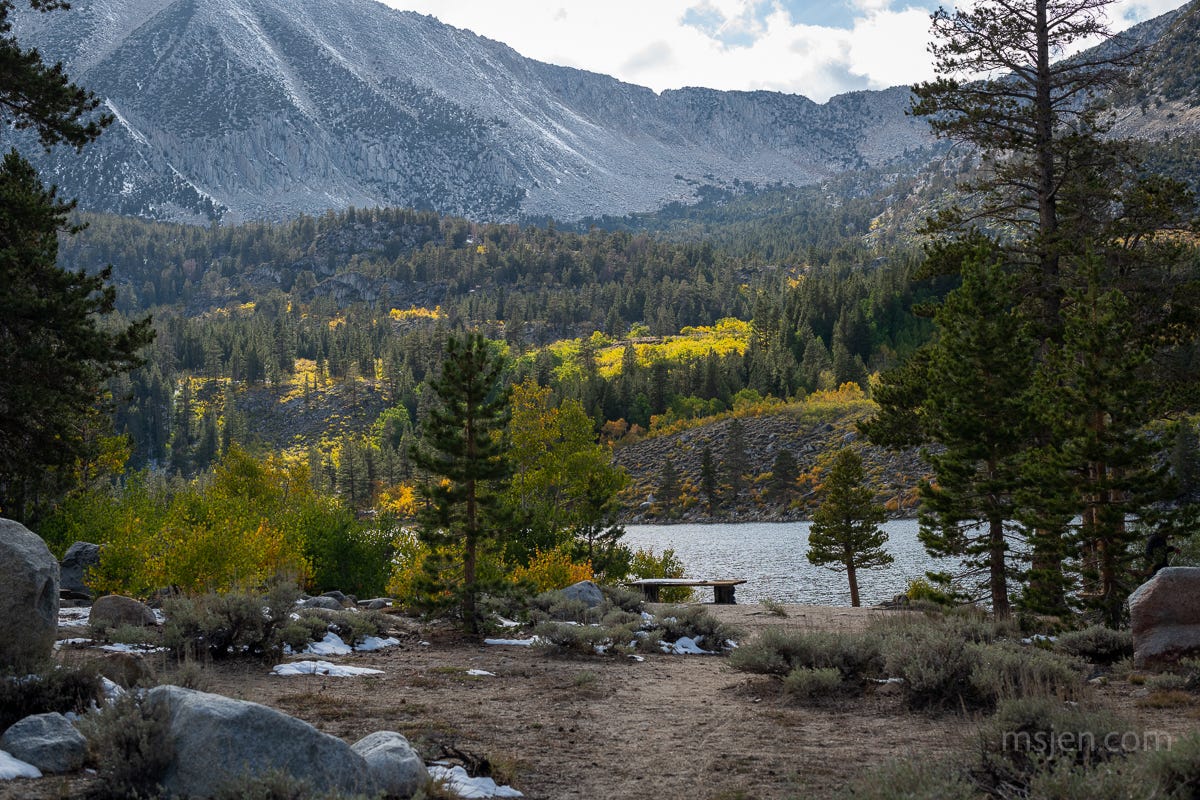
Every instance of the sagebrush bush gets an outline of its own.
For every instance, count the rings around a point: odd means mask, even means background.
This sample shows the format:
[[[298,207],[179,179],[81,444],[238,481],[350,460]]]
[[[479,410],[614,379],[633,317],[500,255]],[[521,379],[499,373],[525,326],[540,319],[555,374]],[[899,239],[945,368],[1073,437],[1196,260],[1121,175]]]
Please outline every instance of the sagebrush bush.
[[[662,628],[662,641],[674,642],[683,637],[692,638],[705,649],[719,652],[729,649],[728,643],[741,635],[739,630],[720,621],[706,609],[700,606],[682,606],[664,610],[656,620],[656,625]]]
[[[789,630],[782,628],[765,628],[757,638],[735,650],[731,656],[731,665],[743,671],[784,676],[799,668],[818,669],[836,669],[847,684],[861,687],[867,679],[879,677],[883,667],[882,638],[874,632],[846,633]]]
[[[840,670],[832,668],[819,668],[799,667],[787,674],[783,680],[783,689],[785,694],[800,700],[824,700],[833,699],[845,693],[846,689]]]
[[[928,626],[913,629],[903,636],[898,635],[888,638],[885,650],[885,671],[889,677],[898,677],[904,681],[905,697],[910,707],[916,709],[942,709],[975,706],[977,699],[971,678],[972,660],[963,637],[941,626]]]
[[[1146,783],[1152,786],[1157,785],[1162,797],[1192,800],[1200,796],[1200,734],[1194,733],[1169,743],[1169,747],[1164,746],[1166,742],[1156,742],[1157,748],[1144,756]]]
[[[387,616],[377,611],[364,611],[346,610],[338,611],[326,609],[300,609],[297,614],[303,620],[315,620],[309,624],[315,631],[318,627],[318,623],[323,623],[325,627],[313,636],[316,641],[323,638],[325,631],[332,631],[349,644],[358,644],[368,636],[379,636],[386,632],[390,624]]]
[[[278,632],[291,621],[290,616],[299,593],[293,585],[281,584],[276,586],[265,596],[256,593],[236,592],[223,595],[210,594],[191,597],[180,596],[167,599],[164,603],[165,622],[162,629],[163,644],[178,656],[193,658],[204,655],[215,660],[242,655],[260,657],[278,654],[283,645]]]
[[[88,666],[59,666],[48,663],[32,673],[13,674],[6,671],[0,672],[0,732],[26,716],[51,712],[84,712],[92,703],[102,699],[101,679],[96,669]]]
[[[158,795],[160,782],[174,755],[169,734],[169,710],[166,705],[143,702],[137,695],[128,694],[102,710],[84,716],[79,728],[88,742],[90,756],[96,767],[100,779],[94,800],[124,800],[128,798],[153,797]]]
[[[1096,625],[1080,630],[1067,632],[1058,636],[1055,645],[1058,650],[1084,659],[1095,664],[1110,665],[1133,655],[1134,650],[1132,633],[1124,630],[1119,631],[1100,625]]]
[[[354,795],[314,789],[309,782],[278,770],[273,770],[264,774],[233,779],[221,787],[213,796],[213,800],[370,800],[366,795]]]
[[[1091,767],[1124,755],[1122,747],[1131,728],[1128,723],[1110,712],[1086,709],[1047,696],[1004,700],[1000,703],[994,716],[985,724],[981,734],[981,764],[978,771],[982,783],[989,788],[1002,787],[1025,796],[1024,791],[1038,774],[1065,768]]]
[[[862,778],[852,785],[849,795],[857,800],[977,800],[979,793],[967,772],[955,764],[946,764],[918,759],[906,759],[888,764],[876,770],[871,770]]]
[[[1014,698],[1043,696],[1070,699],[1078,696],[1083,684],[1083,672],[1078,662],[1056,653],[1005,642],[996,642],[991,644],[974,644],[966,646],[968,657],[971,661],[970,679],[978,703],[983,706],[991,706],[1003,700]]]

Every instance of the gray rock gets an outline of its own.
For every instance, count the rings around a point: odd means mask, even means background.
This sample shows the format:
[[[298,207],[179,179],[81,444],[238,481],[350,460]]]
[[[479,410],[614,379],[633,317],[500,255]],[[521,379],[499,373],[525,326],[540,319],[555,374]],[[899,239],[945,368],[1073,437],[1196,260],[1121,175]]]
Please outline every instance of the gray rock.
[[[589,608],[597,606],[603,603],[604,597],[602,592],[596,584],[589,580],[584,580],[563,589],[562,592],[563,596],[569,599],[583,601]]]
[[[1136,664],[1140,667],[1174,662],[1183,657],[1200,654],[1200,567],[1168,567],[1161,570],[1151,579],[1130,594],[1129,603]]]
[[[326,592],[322,593],[321,597],[327,597],[332,598],[344,605],[347,601],[347,596],[343,593],[336,590]]]
[[[315,608],[331,610],[342,610],[344,605],[335,598],[323,596],[309,598],[301,603],[303,608]]]
[[[362,601],[358,604],[368,610],[380,610],[392,607],[394,601],[390,598],[375,598],[366,601]]]
[[[92,596],[92,592],[86,583],[88,570],[99,562],[99,545],[85,542],[75,542],[69,547],[60,563],[60,587],[62,591],[68,591],[75,595]]]
[[[87,742],[83,735],[61,714],[54,712],[27,717],[10,726],[0,739],[0,748],[20,760],[33,765],[45,773],[57,774],[77,771],[83,767],[87,753]]]
[[[157,626],[157,620],[152,610],[146,605],[132,598],[118,595],[106,595],[96,600],[93,605],[90,617],[91,624],[96,627],[113,628],[125,625],[148,627]]]
[[[22,668],[50,658],[57,631],[59,603],[59,565],[43,540],[14,520],[0,519],[0,664]]]
[[[159,686],[148,692],[147,701],[152,707],[164,703],[168,710],[168,736],[173,747],[173,757],[162,778],[163,795],[199,798],[211,797],[231,781],[278,771],[310,783],[316,792],[373,793],[375,789],[366,760],[342,740],[322,732],[303,721],[258,704],[174,686]]]
[[[351,748],[365,759],[377,789],[389,797],[411,798],[428,783],[429,776],[423,761],[404,736],[397,732],[379,731],[365,737],[354,744]]]

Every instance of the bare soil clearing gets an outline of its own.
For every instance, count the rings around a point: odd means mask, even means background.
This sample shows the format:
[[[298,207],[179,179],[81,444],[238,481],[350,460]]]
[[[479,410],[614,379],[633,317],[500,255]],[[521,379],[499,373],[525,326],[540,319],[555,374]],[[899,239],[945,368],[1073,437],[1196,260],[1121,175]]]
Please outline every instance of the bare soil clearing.
[[[890,760],[970,751],[977,721],[952,715],[929,717],[905,711],[898,697],[880,693],[819,707],[795,705],[780,695],[777,682],[732,670],[724,657],[649,655],[643,663],[623,656],[583,656],[531,647],[487,646],[448,629],[422,626],[404,617],[396,617],[400,647],[328,660],[385,670],[385,675],[349,678],[272,676],[269,665],[241,661],[206,666],[202,689],[275,707],[351,742],[376,730],[400,730],[430,758],[454,751],[489,760],[499,782],[512,784],[531,798],[654,798],[658,800],[709,798],[831,798],[874,765]],[[756,605],[707,606],[713,614],[750,634],[770,625],[829,630],[856,630],[886,611],[787,605],[785,618]],[[1180,735],[1197,727],[1195,708],[1145,709],[1136,706],[1135,687],[1122,681],[1099,689],[1102,701],[1148,728]],[[89,781],[76,778],[0,783],[0,799],[81,797]],[[494,676],[470,676],[469,669],[490,671]],[[159,677],[170,682],[170,669]]]

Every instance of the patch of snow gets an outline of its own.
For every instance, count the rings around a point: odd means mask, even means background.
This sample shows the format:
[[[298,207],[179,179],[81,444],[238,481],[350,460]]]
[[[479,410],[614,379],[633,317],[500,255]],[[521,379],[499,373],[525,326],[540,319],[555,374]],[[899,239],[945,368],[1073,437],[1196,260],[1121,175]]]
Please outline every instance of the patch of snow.
[[[19,778],[41,778],[42,774],[40,770],[32,765],[17,759],[5,751],[0,750],[0,780],[11,780]],[[478,797],[491,796],[493,795],[473,795]]]
[[[58,649],[65,646],[90,644],[93,640],[86,638],[69,638],[56,641],[54,645],[55,649]]]
[[[511,646],[531,646],[542,642],[542,637],[534,636],[528,639],[514,639],[488,638],[484,639],[484,645]]]
[[[1021,639],[1023,644],[1032,644],[1040,642],[1048,642],[1052,643],[1056,641],[1058,637],[1051,635],[1035,634],[1030,637]]]
[[[712,651],[705,650],[699,647],[698,640],[684,636],[673,643],[665,642],[660,642],[660,646],[664,653],[680,655],[693,654],[711,654]]]
[[[502,616],[498,616],[497,621],[500,626],[504,628],[508,628],[519,627],[521,623],[506,618]]]
[[[465,673],[469,676],[489,676],[496,677],[495,673],[490,672],[485,670],[477,669],[468,669]]]
[[[59,612],[58,623],[61,626],[66,626],[71,627],[88,625],[90,621],[90,613],[91,609],[87,607],[80,608],[61,608]]]
[[[400,645],[400,640],[394,637],[381,638],[374,636],[367,636],[360,643],[354,646],[354,650],[360,652],[370,652]]]
[[[309,654],[321,656],[336,656],[347,655],[352,652],[352,648],[348,645],[335,633],[328,631],[322,641],[310,643],[303,652]]]
[[[628,658],[636,662],[640,663],[645,661],[645,657],[635,654],[629,654]]]
[[[431,646],[431,643],[427,641],[420,641],[419,644],[420,646],[427,647]]]
[[[157,652],[164,652],[168,649],[164,647],[155,647],[150,645],[140,644],[134,644],[115,643],[99,646],[97,649],[103,650],[109,652],[119,652],[143,654]]]
[[[332,677],[348,677],[362,675],[383,674],[382,670],[333,664],[325,661],[303,661],[277,665],[272,670],[272,674],[283,676],[310,675],[320,675]]]
[[[521,792],[510,787],[498,785],[493,779],[484,777],[471,778],[462,766],[449,766],[435,764],[426,768],[433,780],[443,782],[447,789],[462,798],[470,799],[481,798],[515,798],[524,796]]]

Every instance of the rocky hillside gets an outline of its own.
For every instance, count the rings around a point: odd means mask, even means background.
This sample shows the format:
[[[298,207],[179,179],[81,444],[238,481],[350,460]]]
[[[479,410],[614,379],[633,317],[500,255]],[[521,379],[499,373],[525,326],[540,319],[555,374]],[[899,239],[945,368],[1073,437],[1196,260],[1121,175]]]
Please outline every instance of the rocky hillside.
[[[63,63],[73,79],[104,97],[117,122],[82,158],[66,151],[40,165],[87,209],[179,220],[202,218],[280,218],[344,207],[408,206],[495,220],[547,213],[562,219],[654,209],[674,200],[689,199],[699,185],[742,182],[808,184],[847,170],[889,163],[921,149],[929,140],[923,123],[905,116],[907,89],[844,94],[820,105],[798,95],[689,89],[659,93],[605,76],[531,61],[503,45],[415,13],[399,12],[371,0],[77,0],[69,11],[17,14],[17,37]]]
[[[898,453],[869,445],[858,435],[855,423],[869,413],[864,409],[844,409],[815,414],[798,407],[788,407],[772,413],[739,417],[744,434],[747,469],[744,489],[734,501],[726,496],[716,514],[708,514],[700,487],[702,452],[709,447],[720,481],[726,483],[726,465],[732,419],[724,419],[674,434],[654,437],[615,449],[615,460],[629,471],[633,482],[625,495],[627,522],[796,520],[808,518],[819,501],[818,490],[829,460],[841,447],[853,447],[863,456],[866,475],[876,490],[877,498],[894,517],[916,514],[916,485],[929,471],[914,450]],[[787,500],[772,498],[768,489],[771,469],[779,450],[788,449],[796,460],[800,477],[795,490]],[[669,458],[676,467],[682,492],[681,502],[675,512],[665,514],[656,497],[660,485],[663,465]]]

